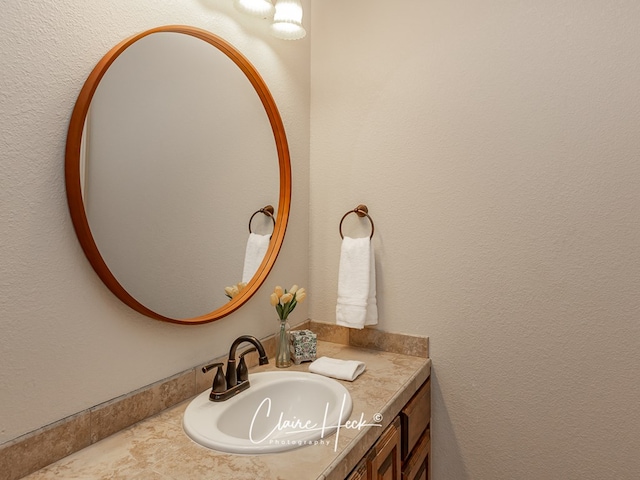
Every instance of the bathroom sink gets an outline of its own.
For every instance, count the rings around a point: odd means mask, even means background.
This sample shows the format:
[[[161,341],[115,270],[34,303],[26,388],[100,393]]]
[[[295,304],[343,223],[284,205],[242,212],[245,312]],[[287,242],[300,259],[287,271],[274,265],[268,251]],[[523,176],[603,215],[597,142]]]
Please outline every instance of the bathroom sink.
[[[275,371],[254,373],[249,376],[250,388],[223,402],[210,402],[209,397],[210,391],[206,391],[194,398],[184,412],[183,427],[187,435],[196,442],[208,448],[230,453],[251,454],[280,452],[306,445],[316,444],[334,433],[350,416],[352,409],[352,399],[347,389],[337,381],[323,376],[304,372],[286,372]]]

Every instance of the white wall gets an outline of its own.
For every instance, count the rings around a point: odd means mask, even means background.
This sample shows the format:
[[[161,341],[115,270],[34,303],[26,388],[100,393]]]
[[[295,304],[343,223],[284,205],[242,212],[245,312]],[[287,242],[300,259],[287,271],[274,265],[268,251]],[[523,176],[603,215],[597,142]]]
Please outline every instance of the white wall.
[[[228,0],[177,1],[121,0],[86,2],[41,0],[34,2],[11,2],[3,6],[0,31],[0,269],[0,443],[64,417],[176,373],[227,352],[232,340],[241,334],[268,335],[275,330],[275,314],[267,299],[275,284],[308,286],[308,236],[309,40],[286,42],[270,37],[266,23],[239,15]],[[69,217],[64,186],[64,152],[66,132],[73,105],[87,75],[108,49],[124,38],[152,27],[170,24],[188,24],[217,33],[245,54],[263,76],[279,107],[289,139],[293,174],[293,205],[288,231],[277,265],[262,288],[243,309],[219,321],[201,326],[186,326],[162,323],[139,315],[122,304],[103,286],[82,253]],[[294,322],[307,319],[306,303],[294,312]]]
[[[436,0],[363,1],[323,0],[312,4],[311,201],[311,318],[322,320],[334,319],[339,240],[337,226],[343,212],[365,202],[375,222],[381,330],[430,335],[433,364],[433,470],[435,480],[562,479],[636,478],[640,469],[637,447],[640,443],[640,384],[637,373],[640,357],[640,134],[640,3],[634,0],[609,2],[540,0],[536,2]]]

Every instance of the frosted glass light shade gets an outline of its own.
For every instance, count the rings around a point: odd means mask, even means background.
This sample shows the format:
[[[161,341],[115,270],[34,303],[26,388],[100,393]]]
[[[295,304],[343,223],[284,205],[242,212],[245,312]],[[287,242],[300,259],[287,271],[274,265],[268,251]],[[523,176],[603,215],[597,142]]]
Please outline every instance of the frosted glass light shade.
[[[271,17],[274,13],[274,6],[271,0],[234,0],[234,5],[236,9],[244,13],[263,18],[267,18]]]
[[[290,40],[295,40],[303,38],[306,34],[306,30],[302,27],[302,21],[303,11],[302,6],[299,0],[277,0],[275,7],[275,11],[273,23],[271,27],[271,31],[274,36],[281,39]]]

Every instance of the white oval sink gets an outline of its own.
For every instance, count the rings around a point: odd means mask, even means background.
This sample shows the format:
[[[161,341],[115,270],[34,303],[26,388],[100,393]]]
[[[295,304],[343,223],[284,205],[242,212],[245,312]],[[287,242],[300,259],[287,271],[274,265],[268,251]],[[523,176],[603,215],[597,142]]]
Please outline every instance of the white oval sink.
[[[275,371],[249,374],[250,388],[223,402],[213,402],[209,400],[209,391],[204,392],[192,400],[184,413],[183,427],[187,435],[196,442],[209,448],[229,453],[250,454],[280,452],[311,444],[326,438],[348,419],[352,410],[352,399],[347,389],[337,381],[323,376],[304,372],[286,372]]]

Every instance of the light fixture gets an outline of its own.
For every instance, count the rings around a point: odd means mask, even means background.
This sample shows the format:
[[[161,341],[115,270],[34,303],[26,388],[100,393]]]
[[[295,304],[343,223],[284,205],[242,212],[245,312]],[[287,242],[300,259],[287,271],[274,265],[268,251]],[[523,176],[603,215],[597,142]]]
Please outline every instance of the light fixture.
[[[255,16],[263,18],[267,18],[271,17],[274,13],[274,6],[271,0],[234,0],[234,5],[239,11]]]
[[[302,6],[299,0],[276,0],[275,12],[271,29],[272,34],[278,38],[288,40],[295,40],[303,38],[307,33],[302,25],[302,21],[303,11]]]

